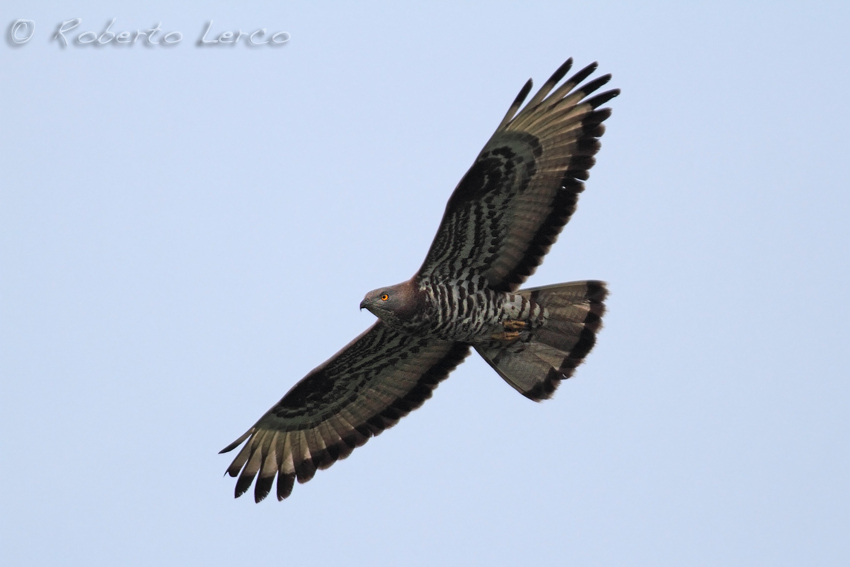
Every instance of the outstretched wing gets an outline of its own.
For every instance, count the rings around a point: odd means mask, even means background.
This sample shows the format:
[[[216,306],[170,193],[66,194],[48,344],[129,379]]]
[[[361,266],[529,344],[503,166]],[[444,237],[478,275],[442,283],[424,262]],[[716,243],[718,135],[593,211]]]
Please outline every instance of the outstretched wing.
[[[326,362],[301,380],[247,432],[221,452],[229,452],[248,440],[226,472],[234,477],[239,476],[235,490],[236,498],[245,493],[257,476],[254,492],[256,502],[266,498],[277,476],[277,496],[280,501],[290,495],[296,479],[301,483],[311,480],[317,469],[327,468],[375,435],[392,426],[431,396],[433,389],[470,353],[467,345],[406,335],[392,329],[379,321]]]
[[[604,132],[603,121],[610,117],[610,109],[596,109],[619,94],[619,90],[611,90],[586,98],[610,80],[609,74],[581,85],[596,69],[596,63],[584,68],[552,92],[571,67],[571,59],[562,65],[521,111],[517,113],[532,86],[531,79],[526,83],[497,129],[451,196],[439,229],[417,278],[437,276],[443,279],[465,280],[475,275],[483,275],[492,289],[513,292],[535,270],[576,208],[577,200],[600,145],[598,139]]]

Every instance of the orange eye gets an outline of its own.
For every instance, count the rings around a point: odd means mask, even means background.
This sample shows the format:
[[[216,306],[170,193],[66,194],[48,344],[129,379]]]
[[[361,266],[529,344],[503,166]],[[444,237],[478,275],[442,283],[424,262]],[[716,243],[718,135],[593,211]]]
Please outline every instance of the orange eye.
[[[381,295],[380,298],[382,301],[386,301],[389,299],[389,295],[385,293]]]

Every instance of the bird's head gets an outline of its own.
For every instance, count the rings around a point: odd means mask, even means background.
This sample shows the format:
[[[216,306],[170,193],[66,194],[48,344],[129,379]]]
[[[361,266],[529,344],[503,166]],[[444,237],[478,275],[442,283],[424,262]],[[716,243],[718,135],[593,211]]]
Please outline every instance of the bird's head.
[[[392,326],[399,325],[411,320],[419,311],[419,294],[412,282],[408,281],[403,283],[392,286],[380,288],[367,293],[360,305],[361,309],[366,309]]]

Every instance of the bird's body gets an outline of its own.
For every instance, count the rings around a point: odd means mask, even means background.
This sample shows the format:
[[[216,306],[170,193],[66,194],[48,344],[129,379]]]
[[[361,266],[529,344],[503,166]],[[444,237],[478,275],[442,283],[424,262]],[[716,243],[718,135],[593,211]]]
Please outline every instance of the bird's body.
[[[532,313],[527,308],[529,303],[517,294],[495,291],[487,287],[482,278],[474,278],[468,282],[444,282],[427,279],[418,283],[410,281],[369,292],[361,305],[383,320],[387,324],[397,330],[419,336],[473,344],[484,341],[500,330],[506,320],[530,319]],[[397,297],[403,298],[396,304],[392,300]],[[396,309],[385,309],[387,303]]]
[[[221,452],[228,452],[248,440],[227,471],[237,477],[236,496],[243,494],[255,480],[255,501],[265,498],[277,477],[277,499],[289,497],[295,481],[306,482],[320,469],[327,468],[422,404],[437,386],[474,348],[510,385],[535,402],[550,397],[562,379],[569,378],[593,346],[604,310],[605,284],[598,281],[582,281],[520,290],[520,284],[533,273],[573,212],[596,153],[610,110],[597,108],[620,92],[613,90],[586,98],[610,79],[609,74],[579,86],[597,68],[594,63],[555,88],[571,67],[571,59],[561,66],[524,108],[520,109],[532,86],[528,81],[497,129],[449,199],[442,222],[421,268],[409,281],[369,292],[360,305],[379,317],[379,321],[300,381],[245,434]]]

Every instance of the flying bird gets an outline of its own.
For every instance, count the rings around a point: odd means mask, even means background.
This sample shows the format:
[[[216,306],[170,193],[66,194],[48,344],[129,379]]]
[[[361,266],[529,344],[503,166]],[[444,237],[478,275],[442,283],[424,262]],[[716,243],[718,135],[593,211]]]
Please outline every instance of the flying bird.
[[[520,286],[536,269],[573,213],[593,163],[610,109],[599,107],[620,93],[615,89],[590,96],[610,81],[610,74],[585,82],[598,67],[594,62],[559,85],[573,64],[568,59],[522,108],[533,82],[526,82],[496,130],[452,193],[435,237],[421,267],[409,281],[368,292],[360,305],[379,318],[371,327],[300,381],[244,434],[220,452],[229,452],[248,440],[226,471],[236,482],[235,497],[243,495],[255,480],[254,497],[257,503],[270,493],[275,480],[278,500],[290,496],[296,480],[302,484],[394,424],[430,397],[434,389],[474,348],[502,378],[527,398],[537,401],[550,397],[561,381],[570,377],[592,348],[605,309],[606,285],[600,281],[580,281],[519,290]]]

